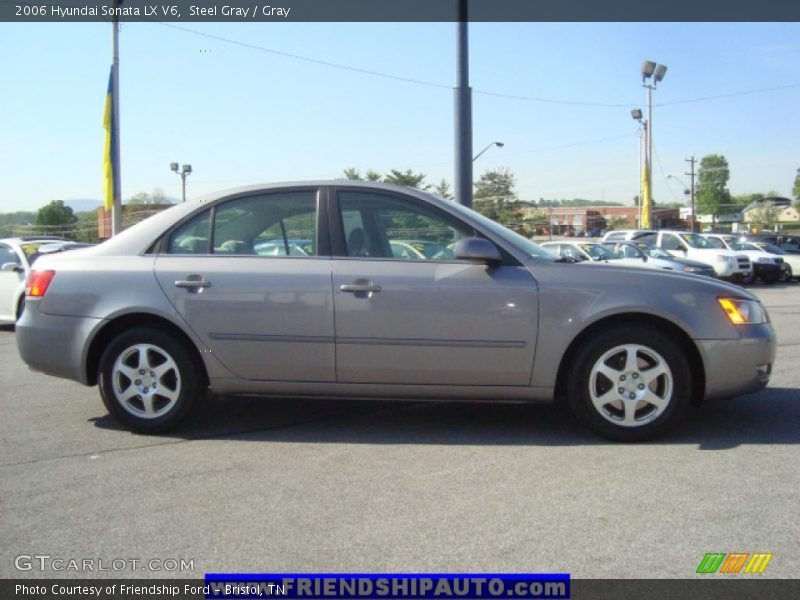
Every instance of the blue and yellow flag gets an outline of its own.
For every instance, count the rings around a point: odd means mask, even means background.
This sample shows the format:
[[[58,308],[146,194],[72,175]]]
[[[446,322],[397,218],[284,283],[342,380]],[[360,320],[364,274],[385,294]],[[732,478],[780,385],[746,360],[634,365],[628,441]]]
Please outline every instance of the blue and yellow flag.
[[[115,151],[114,128],[114,116],[112,91],[113,87],[113,65],[109,77],[107,93],[105,101],[103,124],[105,130],[104,161],[103,171],[104,175],[104,190],[105,194],[104,205],[107,210],[112,210],[114,202],[114,192],[116,183],[118,167],[116,163]]]

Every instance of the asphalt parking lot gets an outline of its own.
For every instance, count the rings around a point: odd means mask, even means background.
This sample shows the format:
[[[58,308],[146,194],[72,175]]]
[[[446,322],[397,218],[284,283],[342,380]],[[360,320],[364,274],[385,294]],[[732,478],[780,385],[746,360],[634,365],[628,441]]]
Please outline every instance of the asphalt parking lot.
[[[13,330],[0,330],[0,449],[0,577],[84,577],[88,575],[152,577],[199,577],[208,572],[567,572],[578,578],[691,578],[706,552],[770,552],[775,554],[763,577],[795,578],[799,572],[797,502],[800,485],[800,286],[753,286],[769,309],[779,337],[778,355],[770,387],[757,394],[709,403],[693,411],[688,422],[663,441],[639,445],[615,445],[592,436],[552,406],[265,400],[252,398],[214,400],[181,434],[164,437],[134,435],[123,430],[107,415],[95,389],[29,372],[17,355]],[[15,557],[36,554],[65,559],[141,560],[193,559],[194,572],[148,571],[139,567],[99,573],[15,568]]]

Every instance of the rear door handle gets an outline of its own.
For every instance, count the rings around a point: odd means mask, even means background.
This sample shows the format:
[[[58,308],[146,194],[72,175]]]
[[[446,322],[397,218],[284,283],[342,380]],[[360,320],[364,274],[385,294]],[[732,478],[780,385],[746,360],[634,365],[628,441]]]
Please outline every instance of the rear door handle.
[[[364,284],[344,284],[340,285],[340,289],[342,292],[353,293],[377,293],[382,290],[381,286],[371,283]]]
[[[188,288],[192,289],[197,288],[206,288],[211,286],[210,282],[204,279],[199,278],[195,279],[190,278],[185,280],[176,280],[174,285],[179,288]]]

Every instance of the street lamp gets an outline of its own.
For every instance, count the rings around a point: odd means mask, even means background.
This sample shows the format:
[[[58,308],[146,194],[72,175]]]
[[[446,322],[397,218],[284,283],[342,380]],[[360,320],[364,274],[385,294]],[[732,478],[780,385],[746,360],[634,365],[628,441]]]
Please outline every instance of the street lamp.
[[[472,160],[473,162],[477,160],[480,156],[493,146],[497,146],[497,147],[501,148],[505,145],[504,144],[503,142],[502,142],[497,141],[493,142],[488,145],[475,156]]]
[[[182,202],[186,202],[186,177],[192,173],[192,166],[189,164],[183,164],[179,172],[179,162],[171,162],[170,165],[171,170],[180,176],[182,180]]]
[[[642,221],[641,226],[648,229],[651,225],[651,208],[652,204],[651,197],[652,167],[652,91],[656,89],[659,82],[663,80],[667,70],[666,66],[662,64],[658,64],[653,61],[645,61],[642,66],[641,71],[643,86],[648,89],[647,98],[647,102],[648,116],[645,129],[646,135],[646,152],[645,157],[646,179],[643,186],[642,211]],[[652,83],[647,82],[652,78]]]

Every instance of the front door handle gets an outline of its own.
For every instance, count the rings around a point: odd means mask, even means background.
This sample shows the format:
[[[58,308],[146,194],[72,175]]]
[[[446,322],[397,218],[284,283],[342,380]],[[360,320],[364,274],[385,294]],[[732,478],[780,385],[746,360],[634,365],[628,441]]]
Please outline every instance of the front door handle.
[[[361,282],[349,284],[344,284],[340,285],[340,290],[343,292],[351,293],[371,294],[380,292],[382,290],[381,286],[375,284],[369,281],[363,283]]]
[[[211,286],[211,283],[200,276],[190,276],[185,280],[176,280],[174,283],[175,287],[181,288],[200,289],[206,288]]]

